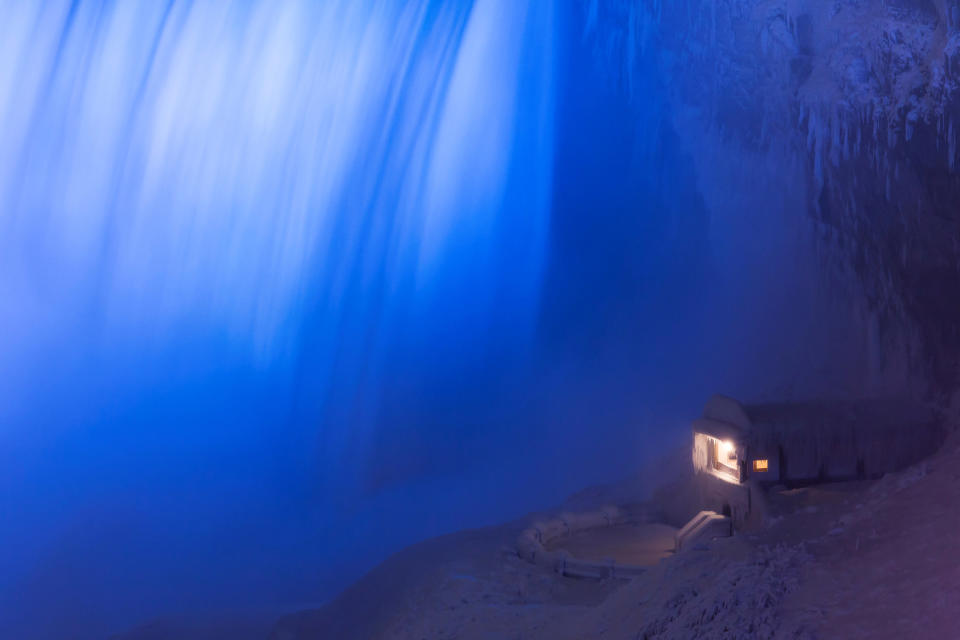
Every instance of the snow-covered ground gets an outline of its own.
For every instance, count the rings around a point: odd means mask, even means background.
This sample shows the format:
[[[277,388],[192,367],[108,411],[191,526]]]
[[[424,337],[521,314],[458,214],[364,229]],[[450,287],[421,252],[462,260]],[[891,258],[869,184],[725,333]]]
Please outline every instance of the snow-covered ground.
[[[767,517],[754,530],[667,558],[636,580],[593,581],[564,578],[517,558],[511,540],[528,520],[480,530],[462,532],[421,543],[397,553],[325,607],[282,617],[270,636],[274,640],[331,638],[396,639],[546,639],[605,638],[868,638],[955,637],[955,609],[960,602],[960,557],[954,548],[960,525],[960,436],[954,434],[936,455],[906,470],[875,480],[770,492]]]

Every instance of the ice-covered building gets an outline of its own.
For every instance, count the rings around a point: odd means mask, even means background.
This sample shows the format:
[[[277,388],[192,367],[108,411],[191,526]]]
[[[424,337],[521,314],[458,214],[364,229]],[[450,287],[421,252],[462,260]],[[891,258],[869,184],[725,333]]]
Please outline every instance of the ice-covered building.
[[[701,417],[693,421],[693,466],[705,479],[703,498],[705,504],[741,521],[750,513],[752,500],[750,486],[781,484],[793,486],[822,482],[870,478],[901,469],[933,453],[946,435],[942,423],[933,410],[915,401],[903,399],[875,399],[851,401],[821,401],[744,405],[729,397],[715,395],[708,400]]]

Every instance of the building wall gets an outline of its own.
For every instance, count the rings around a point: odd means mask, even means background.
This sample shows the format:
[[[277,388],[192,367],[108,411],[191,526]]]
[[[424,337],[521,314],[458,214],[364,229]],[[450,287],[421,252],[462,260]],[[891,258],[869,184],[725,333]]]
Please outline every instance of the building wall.
[[[708,445],[709,437],[704,434],[694,432],[692,456],[693,466],[696,472],[703,472],[708,470]]]
[[[751,487],[746,484],[733,484],[707,474],[701,474],[698,477],[702,508],[730,516],[736,528],[742,526],[750,515],[751,509]]]
[[[745,462],[747,466],[747,478],[760,483],[772,484],[781,481],[780,454],[780,446],[766,446],[762,447],[748,446],[746,459]],[[763,459],[767,460],[768,466],[766,471],[755,471],[753,468],[753,461]]]
[[[802,482],[836,480],[876,476],[901,469],[934,453],[942,442],[945,432],[936,414],[922,406],[913,403],[887,400],[839,404],[771,405],[749,409],[754,423],[749,442],[750,454],[753,458],[768,455],[772,463],[778,448],[783,450],[782,467],[778,470],[781,481]]]

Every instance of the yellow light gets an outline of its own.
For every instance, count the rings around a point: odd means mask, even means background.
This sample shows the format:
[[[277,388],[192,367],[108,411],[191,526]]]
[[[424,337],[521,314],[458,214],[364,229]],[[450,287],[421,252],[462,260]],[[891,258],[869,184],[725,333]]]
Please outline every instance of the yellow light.
[[[733,451],[734,447],[732,443],[728,441],[724,441],[720,443],[720,447],[722,454],[728,458],[733,457]]]
[[[753,461],[753,470],[756,471],[763,472],[768,471],[769,467],[768,460],[766,459],[759,459]]]

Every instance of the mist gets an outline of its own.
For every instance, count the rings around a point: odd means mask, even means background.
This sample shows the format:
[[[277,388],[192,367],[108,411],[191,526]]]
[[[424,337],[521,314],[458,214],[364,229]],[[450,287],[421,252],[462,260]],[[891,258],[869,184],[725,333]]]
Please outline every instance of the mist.
[[[160,616],[202,611],[281,611],[326,601],[398,548],[439,534],[509,520],[589,485],[628,477],[688,435],[687,422],[711,392],[785,399],[880,386],[860,315],[832,285],[807,217],[807,167],[778,147],[734,156],[722,129],[706,129],[669,99],[678,85],[655,60],[654,16],[631,12],[625,34],[608,26],[628,5],[486,0],[469,2],[348,0],[226,3],[174,1],[0,3],[0,547],[0,636],[14,638],[99,638]]]

